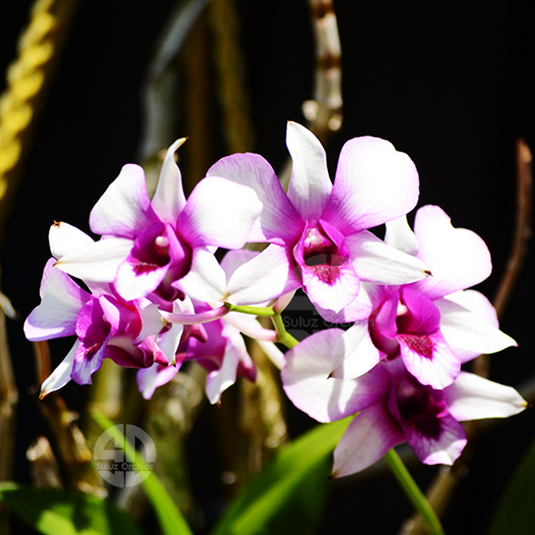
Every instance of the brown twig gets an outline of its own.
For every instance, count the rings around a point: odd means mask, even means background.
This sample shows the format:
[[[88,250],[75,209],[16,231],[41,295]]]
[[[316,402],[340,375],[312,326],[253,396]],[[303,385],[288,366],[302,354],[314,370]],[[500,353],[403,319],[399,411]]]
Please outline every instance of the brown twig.
[[[81,491],[101,496],[106,495],[106,491],[92,461],[92,455],[86,443],[85,438],[76,423],[77,414],[69,410],[64,401],[57,392],[53,392],[38,402],[38,406],[48,423],[55,439],[58,454],[67,471],[72,486]],[[50,369],[50,364],[48,346],[47,342],[39,342],[33,344],[36,367],[39,384],[47,377]]]
[[[13,456],[15,445],[15,420],[16,408],[18,401],[18,392],[15,381],[7,337],[5,318],[4,307],[0,305],[0,481],[11,479],[13,472]],[[9,534],[9,520],[5,511],[0,511],[0,533]]]
[[[314,37],[315,57],[315,74],[313,92],[313,98],[304,102],[302,107],[303,113],[308,122],[307,126],[325,146],[332,134],[341,128],[343,119],[342,78],[342,55],[337,20],[333,5],[332,0],[309,0],[310,11]],[[284,188],[287,189],[291,173],[291,160],[289,157],[279,175],[280,180]]]
[[[533,181],[531,164],[532,160],[531,152],[524,140],[518,139],[516,143],[516,217],[511,250],[504,273],[493,301],[498,317],[502,317],[523,267],[528,248],[528,242],[532,234],[531,220],[532,196],[532,185]],[[467,463],[472,454],[471,447],[467,447],[452,467],[442,467],[426,493],[429,502],[439,517],[444,515],[454,491],[462,478],[468,472]],[[404,523],[399,535],[420,535],[428,532],[425,523],[418,515],[414,515]],[[489,355],[482,355],[473,362],[473,372],[488,378],[489,370]],[[466,433],[470,444],[479,433],[482,428],[483,422],[472,421],[465,425]]]

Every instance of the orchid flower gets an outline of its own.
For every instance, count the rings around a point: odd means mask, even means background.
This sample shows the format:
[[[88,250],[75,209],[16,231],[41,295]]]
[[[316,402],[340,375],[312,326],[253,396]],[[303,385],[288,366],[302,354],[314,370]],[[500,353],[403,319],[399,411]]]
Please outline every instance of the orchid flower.
[[[236,154],[223,158],[209,169],[207,177],[223,177],[254,189],[264,207],[247,240],[253,242],[270,242],[269,246],[259,255],[236,271],[232,290],[234,299],[251,304],[271,300],[302,286],[320,312],[324,309],[338,312],[355,300],[360,290],[361,280],[385,284],[403,284],[422,279],[429,273],[423,261],[387,245],[367,230],[407,213],[415,206],[418,196],[418,175],[414,164],[406,154],[399,152],[387,141],[372,136],[350,139],[342,148],[333,186],[328,173],[325,152],[320,142],[308,129],[294,122],[288,122],[286,142],[293,164],[288,193],[284,191],[271,166],[262,156],[255,154]],[[354,306],[350,321],[366,318],[371,313],[368,305]]]
[[[101,240],[58,258],[57,267],[68,273],[85,281],[113,282],[118,294],[127,301],[146,296],[155,291],[171,302],[178,294],[171,284],[188,273],[194,251],[201,247],[220,247],[228,249],[239,249],[244,245],[250,230],[262,207],[253,190],[222,178],[213,177],[205,178],[196,186],[187,200],[184,195],[180,170],[174,160],[174,153],[186,139],[179,139],[167,151],[153,198],[149,200],[143,168],[134,164],[125,165],[118,176],[95,205],[90,215],[90,227],[93,232],[102,236]]]
[[[44,382],[41,389],[41,397],[61,388],[72,379],[79,384],[90,384],[92,374],[100,368],[104,358],[110,358],[119,365],[130,367],[149,367],[155,361],[168,364],[168,357],[161,351],[149,351],[141,345],[150,335],[158,332],[163,326],[161,317],[154,319],[154,306],[147,301],[142,303],[126,302],[112,292],[93,295],[81,288],[66,274],[55,267],[56,259],[52,257],[45,266],[40,291],[42,301],[32,312],[25,321],[24,329],[26,337],[33,342],[74,335],[78,336],[74,346],[62,362]]]
[[[183,324],[189,327],[203,327],[206,337],[193,336],[181,344],[179,363],[188,360],[194,360],[209,371],[206,381],[206,393],[211,403],[218,403],[223,391],[233,384],[238,376],[244,376],[250,380],[255,381],[256,370],[243,341],[242,333],[273,346],[267,352],[271,357],[275,351],[275,359],[277,363],[282,362],[282,354],[272,343],[276,338],[276,331],[262,328],[253,315],[229,311],[223,303],[235,301],[229,288],[235,272],[239,267],[260,253],[248,250],[240,250],[228,251],[220,264],[207,248],[199,248],[194,253],[190,272],[182,279],[173,284],[181,291],[195,302],[195,311],[183,309],[180,313],[160,312],[164,319],[174,324]],[[157,387],[172,379],[173,373],[156,363],[151,369],[138,371],[138,384],[145,398],[149,398]]]
[[[334,378],[355,378],[369,370],[382,359],[401,358],[409,372],[422,384],[441,389],[451,384],[459,374],[462,364],[483,353],[494,353],[517,344],[514,340],[499,329],[495,310],[487,299],[477,291],[464,289],[485,279],[491,272],[490,254],[483,240],[473,232],[466,229],[455,229],[446,213],[438,207],[429,205],[418,209],[415,220],[415,233],[410,230],[405,217],[387,224],[386,242],[422,259],[429,267],[434,276],[411,284],[388,286],[364,283],[361,299],[366,296],[370,303],[372,312],[369,319],[356,322],[339,340],[332,349],[335,366],[331,372]],[[332,322],[343,322],[347,311],[343,310],[338,314],[327,313],[327,319]],[[371,349],[370,340],[375,349]]]
[[[479,292],[465,289],[486,279],[492,270],[490,255],[484,241],[472,231],[454,228],[447,214],[440,207],[428,205],[419,209],[415,218],[415,232],[411,231],[404,218],[392,224],[387,224],[387,242],[416,256],[424,261],[434,275],[430,279],[398,287],[375,287],[367,286],[374,310],[370,320],[370,332],[374,342],[385,358],[392,359],[399,355],[410,373],[414,375],[420,383],[439,389],[450,385],[458,375],[462,364],[482,353],[493,353],[517,344],[514,340],[499,329],[496,314],[490,302]]]
[[[330,422],[356,414],[334,452],[333,477],[339,477],[359,472],[377,461],[390,449],[403,442],[408,442],[418,459],[425,464],[452,464],[466,445],[466,435],[459,421],[510,416],[520,412],[528,405],[514,389],[462,371],[451,385],[440,391],[421,384],[408,372],[400,359],[382,361],[369,372],[357,378],[336,378],[331,373],[336,364],[331,349],[342,337],[341,329],[328,329],[308,338],[287,353],[282,376],[285,392],[296,406],[320,422]]]

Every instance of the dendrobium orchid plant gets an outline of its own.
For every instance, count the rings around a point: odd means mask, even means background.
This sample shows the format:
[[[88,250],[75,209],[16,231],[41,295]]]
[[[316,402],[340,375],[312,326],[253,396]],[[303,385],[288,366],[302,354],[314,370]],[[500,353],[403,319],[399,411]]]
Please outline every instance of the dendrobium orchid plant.
[[[185,361],[195,361],[207,369],[206,393],[211,403],[220,402],[222,392],[240,376],[255,381],[255,368],[242,335],[258,340],[279,369],[286,394],[297,407],[322,423],[356,415],[335,451],[334,476],[348,475],[368,467],[397,444],[407,441],[423,464],[453,464],[467,441],[459,421],[513,415],[523,410],[527,404],[515,390],[460,370],[462,365],[482,353],[492,353],[517,344],[499,329],[494,308],[482,294],[469,288],[487,278],[491,271],[490,253],[482,239],[470,230],[454,228],[445,212],[437,206],[425,206],[417,210],[413,233],[405,216],[418,202],[419,178],[413,161],[389,142],[372,136],[351,139],[342,147],[333,184],[328,175],[325,151],[316,137],[302,125],[290,122],[287,129],[287,146],[292,159],[292,175],[286,193],[269,163],[259,154],[233,154],[216,162],[186,200],[174,154],[185,139],[177,140],[166,152],[155,194],[149,199],[142,167],[127,164],[90,212],[90,229],[101,238],[97,241],[66,223],[54,223],[49,236],[52,258],[46,263],[41,286],[41,304],[26,318],[25,336],[34,341],[76,335],[73,348],[42,386],[42,397],[72,381],[87,385],[106,357],[120,366],[136,368],[139,390],[148,399],[157,387],[171,380]],[[299,343],[285,331],[280,317],[295,291],[302,288],[320,315],[331,323],[351,323],[350,329],[333,328],[315,333]],[[272,316],[275,330],[262,327],[256,316]],[[386,223],[385,240],[379,239],[370,229]],[[227,251],[221,263],[215,255],[218,248]],[[267,244],[263,250],[245,244]],[[284,356],[280,349],[281,343],[289,349]],[[86,291],[72,277],[83,280]]]

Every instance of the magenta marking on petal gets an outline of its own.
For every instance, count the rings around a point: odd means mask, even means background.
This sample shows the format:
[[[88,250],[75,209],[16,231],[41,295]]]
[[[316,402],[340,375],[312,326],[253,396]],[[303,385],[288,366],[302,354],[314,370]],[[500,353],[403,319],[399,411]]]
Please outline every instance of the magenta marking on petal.
[[[323,282],[330,285],[334,285],[340,276],[340,270],[338,265],[334,265],[325,263],[314,265],[309,267],[317,277]]]
[[[433,359],[433,352],[435,345],[433,341],[430,336],[426,335],[401,334],[397,336],[413,351],[417,353],[423,357],[429,359]]]
[[[98,341],[87,348],[85,349],[84,354],[84,359],[91,360],[98,351],[102,346],[104,343],[104,341]]]
[[[157,264],[154,263],[144,262],[139,261],[133,265],[132,268],[134,272],[136,275],[140,275],[146,273],[151,272],[162,267]]]

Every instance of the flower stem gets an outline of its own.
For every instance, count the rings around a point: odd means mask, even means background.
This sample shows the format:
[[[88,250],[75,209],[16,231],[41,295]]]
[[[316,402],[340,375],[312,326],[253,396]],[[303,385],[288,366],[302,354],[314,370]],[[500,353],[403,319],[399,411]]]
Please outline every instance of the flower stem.
[[[270,317],[274,316],[277,314],[273,309],[273,307],[262,307],[248,306],[246,305],[242,306],[234,305],[230,303],[225,303],[225,306],[228,308],[229,312],[237,312],[259,316]]]
[[[229,303],[224,303],[229,312],[237,312],[259,316],[271,317],[277,332],[277,342],[283,344],[289,349],[297,345],[299,341],[289,334],[286,329],[282,320],[281,314],[277,312],[271,307],[240,306]]]
[[[393,448],[385,454],[384,458],[407,497],[417,511],[422,517],[428,525],[433,535],[446,535],[439,520],[425,496],[421,491],[400,458],[396,451]]]
[[[289,349],[293,348],[294,346],[298,345],[299,341],[287,332],[280,314],[276,314],[272,319],[278,334],[277,341],[278,342],[284,345]]]

